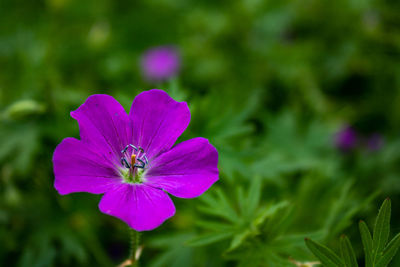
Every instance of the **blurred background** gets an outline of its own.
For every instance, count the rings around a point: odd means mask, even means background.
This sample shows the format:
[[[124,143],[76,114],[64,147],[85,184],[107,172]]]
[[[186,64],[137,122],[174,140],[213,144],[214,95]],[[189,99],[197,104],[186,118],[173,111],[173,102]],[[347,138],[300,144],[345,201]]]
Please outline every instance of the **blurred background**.
[[[177,214],[156,230],[143,233],[141,266],[295,266],[291,261],[305,262],[316,260],[303,243],[307,236],[338,250],[340,233],[348,235],[362,265],[363,253],[357,222],[363,218],[372,229],[379,206],[386,197],[392,198],[392,236],[400,230],[400,2],[392,0],[315,0],[273,1],[251,0],[228,1],[158,0],[136,1],[89,0],[49,0],[41,1],[1,0],[0,8],[0,266],[114,266],[124,261],[129,254],[129,234],[127,226],[116,218],[102,214],[97,207],[100,196],[83,193],[60,196],[53,187],[52,152],[65,136],[80,137],[77,123],[68,113],[76,109],[92,94],[103,93],[112,95],[128,110],[133,99],[140,92],[153,88],[164,89],[176,100],[188,102],[192,116],[191,124],[179,141],[198,136],[207,137],[219,150],[220,180],[199,198],[187,200],[173,198],[177,208]],[[400,266],[399,254],[390,266]]]

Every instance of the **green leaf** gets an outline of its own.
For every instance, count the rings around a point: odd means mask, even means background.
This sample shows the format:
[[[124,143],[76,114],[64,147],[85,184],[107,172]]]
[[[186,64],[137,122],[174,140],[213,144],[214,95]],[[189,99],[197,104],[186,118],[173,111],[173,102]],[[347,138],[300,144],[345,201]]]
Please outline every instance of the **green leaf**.
[[[188,244],[186,245],[195,246],[202,246],[218,242],[231,237],[233,233],[229,232],[224,232],[222,233],[215,233],[205,234],[192,239],[186,243]]]
[[[345,267],[358,267],[358,266],[355,254],[351,244],[350,241],[347,236],[343,235],[341,236],[340,245],[340,249],[342,258],[345,264]]]
[[[232,230],[232,226],[223,222],[219,222],[207,220],[201,220],[196,222],[196,225],[201,227],[207,230],[211,230],[215,232],[226,232]]]
[[[369,230],[365,222],[364,221],[360,221],[359,223],[359,227],[363,245],[364,249],[365,257],[365,266],[368,267],[372,267],[372,256],[373,252],[372,243],[372,238]]]
[[[252,179],[247,198],[247,212],[251,214],[255,212],[258,206],[260,201],[262,185],[261,181],[261,177],[256,176],[252,178]]]
[[[305,241],[307,246],[314,255],[327,267],[343,267],[344,265],[342,261],[333,251],[326,247],[310,239],[306,238]]]
[[[232,240],[228,249],[228,251],[231,251],[239,247],[245,240],[248,236],[252,234],[251,231],[247,230],[245,231],[235,235]]]
[[[146,246],[158,249],[160,252],[154,255],[146,262],[146,266],[157,267],[162,267],[167,266],[171,267],[186,266],[191,266],[193,265],[192,261],[194,248],[185,245],[187,240],[193,238],[193,234],[189,232],[184,232],[180,231],[178,232],[169,232],[164,235],[158,235],[146,242]],[[115,266],[110,264],[109,266]]]
[[[285,201],[284,201],[274,204],[267,205],[261,209],[259,214],[255,219],[253,222],[255,226],[256,225],[257,226],[263,223],[266,219],[271,217],[275,215],[278,211],[281,212],[281,211],[289,206],[289,202]]]
[[[375,226],[373,234],[373,261],[374,263],[378,261],[384,248],[386,243],[387,243],[390,231],[390,223],[391,207],[391,203],[389,198],[387,198],[383,203],[380,209],[377,217]]]
[[[235,210],[230,203],[229,199],[228,199],[223,191],[218,188],[218,189],[215,190],[216,194],[214,195],[208,195],[200,199],[207,205],[200,206],[199,209],[200,210],[211,215],[221,217],[233,223],[239,220],[237,212]]]
[[[381,258],[379,260],[375,266],[378,267],[386,267],[390,262],[396,253],[400,245],[400,233],[399,233],[392,239],[386,247]]]

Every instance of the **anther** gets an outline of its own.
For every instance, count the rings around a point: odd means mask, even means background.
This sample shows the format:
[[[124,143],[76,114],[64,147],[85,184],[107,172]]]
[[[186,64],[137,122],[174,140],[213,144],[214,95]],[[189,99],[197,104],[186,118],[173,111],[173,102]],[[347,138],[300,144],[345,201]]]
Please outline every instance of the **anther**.
[[[121,164],[125,167],[129,169],[130,167],[131,169],[131,164],[129,164],[127,160],[123,157],[122,159],[121,157]]]
[[[138,151],[138,148],[135,146],[131,144],[127,145],[121,152],[123,154],[126,152],[129,147],[131,147],[136,151]],[[142,148],[139,149],[144,150]]]
[[[137,164],[134,164],[134,167],[140,168],[144,169],[145,165],[145,162],[143,160],[139,159],[136,160],[141,163],[141,165]]]

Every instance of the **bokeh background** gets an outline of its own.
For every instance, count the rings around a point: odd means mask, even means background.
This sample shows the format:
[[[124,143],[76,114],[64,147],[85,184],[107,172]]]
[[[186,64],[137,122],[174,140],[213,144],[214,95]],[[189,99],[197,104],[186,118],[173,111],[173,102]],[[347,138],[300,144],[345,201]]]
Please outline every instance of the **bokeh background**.
[[[96,207],[101,196],[83,193],[59,196],[53,186],[52,154],[57,144],[67,136],[79,137],[78,124],[68,115],[92,94],[103,93],[112,95],[128,110],[133,99],[141,91],[156,88],[164,89],[177,100],[188,102],[192,116],[191,124],[180,140],[201,136],[208,138],[219,150],[220,180],[200,198],[187,200],[174,198],[177,214],[157,229],[143,234],[141,266],[294,266],[288,258],[303,262],[316,260],[304,244],[304,237],[310,237],[338,250],[340,233],[348,234],[362,265],[363,255],[357,224],[363,218],[372,229],[379,206],[386,197],[392,198],[392,235],[400,230],[400,2],[393,0],[313,0],[273,1],[251,0],[228,1],[158,0],[133,1],[95,0],[85,1],[65,0],[27,1],[1,0],[0,8],[0,266],[114,266],[124,261],[129,254],[129,236],[127,225],[115,218],[102,214]],[[140,62],[146,50],[159,46],[170,46],[179,51],[180,69],[173,77],[156,81],[145,78]],[[400,266],[400,257],[396,256],[391,266]]]

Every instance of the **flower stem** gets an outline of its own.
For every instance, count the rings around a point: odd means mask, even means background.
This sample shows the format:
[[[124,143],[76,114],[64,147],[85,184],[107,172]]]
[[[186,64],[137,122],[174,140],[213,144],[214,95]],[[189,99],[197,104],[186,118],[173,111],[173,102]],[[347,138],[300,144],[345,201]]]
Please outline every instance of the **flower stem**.
[[[135,231],[134,229],[130,228],[130,237],[131,241],[130,246],[130,253],[129,258],[131,261],[131,266],[134,267],[139,267],[139,256],[140,244],[139,246],[140,238],[140,232]]]

